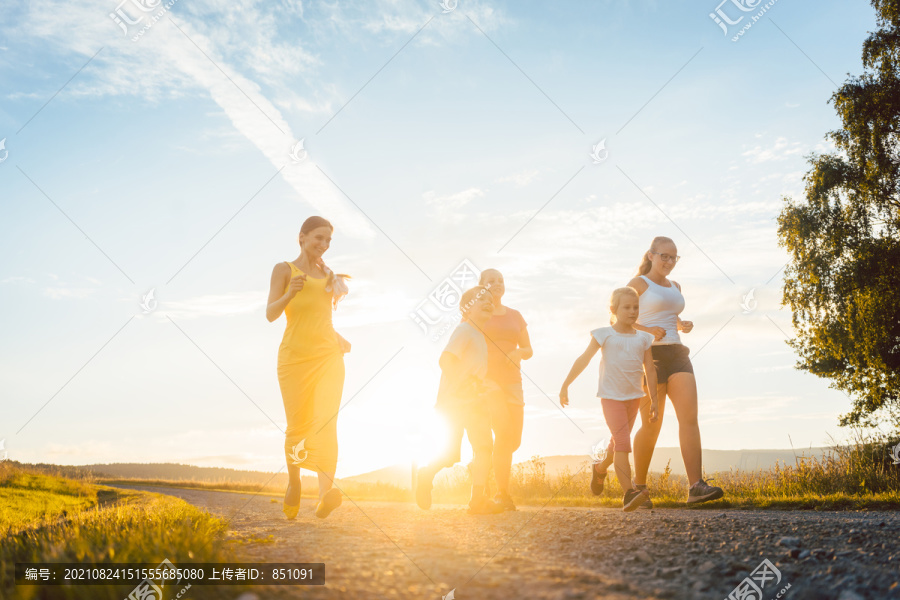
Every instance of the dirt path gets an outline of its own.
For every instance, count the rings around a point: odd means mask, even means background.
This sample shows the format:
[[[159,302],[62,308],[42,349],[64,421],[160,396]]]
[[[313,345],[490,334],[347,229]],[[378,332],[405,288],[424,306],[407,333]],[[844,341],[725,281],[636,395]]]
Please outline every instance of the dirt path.
[[[325,562],[326,586],[267,587],[255,590],[260,600],[271,598],[393,598],[440,599],[454,589],[458,600],[554,599],[599,598],[724,599],[767,558],[780,573],[781,579],[764,582],[762,600],[769,600],[790,586],[779,598],[794,600],[857,600],[861,598],[900,598],[900,512],[801,512],[675,509],[640,510],[629,514],[611,509],[521,507],[519,511],[493,516],[469,517],[459,505],[438,505],[425,512],[410,504],[348,501],[326,520],[315,519],[313,501],[304,499],[297,520],[287,522],[272,498],[233,493],[134,486],[179,497],[218,516],[230,519],[230,537],[246,540],[243,559],[255,562]],[[273,535],[271,543],[253,542]]]

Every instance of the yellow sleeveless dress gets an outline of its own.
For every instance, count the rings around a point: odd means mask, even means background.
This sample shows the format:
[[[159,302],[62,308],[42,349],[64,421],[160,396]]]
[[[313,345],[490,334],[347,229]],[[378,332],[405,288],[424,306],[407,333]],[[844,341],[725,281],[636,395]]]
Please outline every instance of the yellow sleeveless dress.
[[[277,373],[287,420],[285,451],[294,456],[293,461],[301,468],[316,471],[333,472],[336,467],[338,449],[337,438],[337,414],[339,410],[345,374],[343,356],[332,322],[332,292],[325,292],[326,278],[317,278],[307,275],[303,289],[294,296],[285,308],[286,328],[278,353]],[[303,272],[288,260],[292,278]]]

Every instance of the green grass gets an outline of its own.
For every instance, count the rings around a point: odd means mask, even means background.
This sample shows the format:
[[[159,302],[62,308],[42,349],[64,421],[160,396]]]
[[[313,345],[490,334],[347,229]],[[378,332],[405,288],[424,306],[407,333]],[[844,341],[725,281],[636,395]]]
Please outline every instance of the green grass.
[[[0,466],[0,496],[15,500],[11,511],[21,509],[24,516],[3,512],[6,534],[0,545],[0,597],[28,599],[39,598],[121,600],[133,589],[134,585],[84,586],[14,586],[14,566],[16,562],[160,563],[165,557],[178,566],[190,562],[223,562],[235,560],[234,548],[224,541],[226,525],[223,521],[176,498],[152,493],[112,489],[89,483],[34,473],[9,463]],[[223,596],[232,598],[246,590],[238,586],[223,586]],[[216,597],[218,592],[209,586],[204,586],[203,597]]]
[[[900,510],[900,465],[893,465],[890,449],[899,442],[896,436],[871,435],[865,436],[857,433],[855,440],[847,444],[833,446],[822,458],[799,457],[793,465],[779,464],[771,470],[719,472],[705,477],[708,481],[723,488],[727,494],[723,499],[689,507],[695,509],[750,508],[759,509],[840,510]],[[587,457],[578,471],[563,470],[554,477],[548,476],[542,457],[536,456],[529,461],[514,466],[510,482],[510,493],[518,505],[604,507],[621,508],[623,492],[611,467],[606,479],[603,493],[595,498],[590,491],[591,469]],[[661,508],[685,508],[689,485],[685,476],[673,475],[668,465],[663,473],[651,473],[647,479],[654,506]],[[434,503],[463,503],[468,501],[470,486],[465,468],[457,466],[450,476],[436,484],[433,494]]]
[[[78,481],[56,478],[51,478],[14,469],[11,464],[4,461],[0,466],[0,530],[15,529],[50,521],[70,512],[75,512],[96,506],[99,501],[96,490],[91,486]]]

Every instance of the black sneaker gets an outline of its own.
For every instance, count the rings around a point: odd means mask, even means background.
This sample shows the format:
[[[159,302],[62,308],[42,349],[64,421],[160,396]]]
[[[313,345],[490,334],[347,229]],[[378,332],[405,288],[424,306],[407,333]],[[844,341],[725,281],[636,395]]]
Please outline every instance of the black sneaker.
[[[623,510],[626,512],[634,511],[649,500],[650,494],[646,489],[642,490],[633,489],[626,491],[623,500]]]
[[[599,496],[602,492],[604,488],[604,481],[607,475],[607,472],[599,473],[596,467],[598,463],[592,465],[592,478],[590,484],[591,491],[594,496]]]
[[[498,492],[494,499],[497,504],[502,507],[504,511],[516,511],[517,509],[513,501],[509,495]]]
[[[689,493],[688,504],[699,503],[718,499],[724,496],[724,492],[720,487],[710,486],[702,479],[690,487]]]
[[[417,506],[425,510],[430,509],[432,502],[431,494],[433,486],[433,478],[425,477],[421,476],[424,469],[420,468],[417,472],[417,482],[415,493]]]

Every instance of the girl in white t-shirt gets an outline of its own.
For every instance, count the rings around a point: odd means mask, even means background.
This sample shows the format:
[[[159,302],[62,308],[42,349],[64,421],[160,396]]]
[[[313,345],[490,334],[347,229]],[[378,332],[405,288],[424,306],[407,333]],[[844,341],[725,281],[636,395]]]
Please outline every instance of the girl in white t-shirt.
[[[614,466],[619,483],[625,492],[623,502],[625,512],[635,510],[649,499],[649,492],[645,489],[637,490],[633,484],[629,455],[631,451],[631,431],[640,407],[640,401],[645,395],[642,386],[642,376],[646,376],[650,393],[650,421],[654,422],[658,417],[658,400],[656,392],[656,373],[650,349],[655,336],[643,331],[637,331],[633,326],[639,315],[639,294],[631,286],[615,289],[610,298],[611,326],[593,330],[588,348],[574,363],[560,391],[560,402],[563,407],[569,404],[568,387],[588,365],[598,350],[602,350],[602,356],[597,397],[601,398],[602,410],[613,439],[614,449]]]

